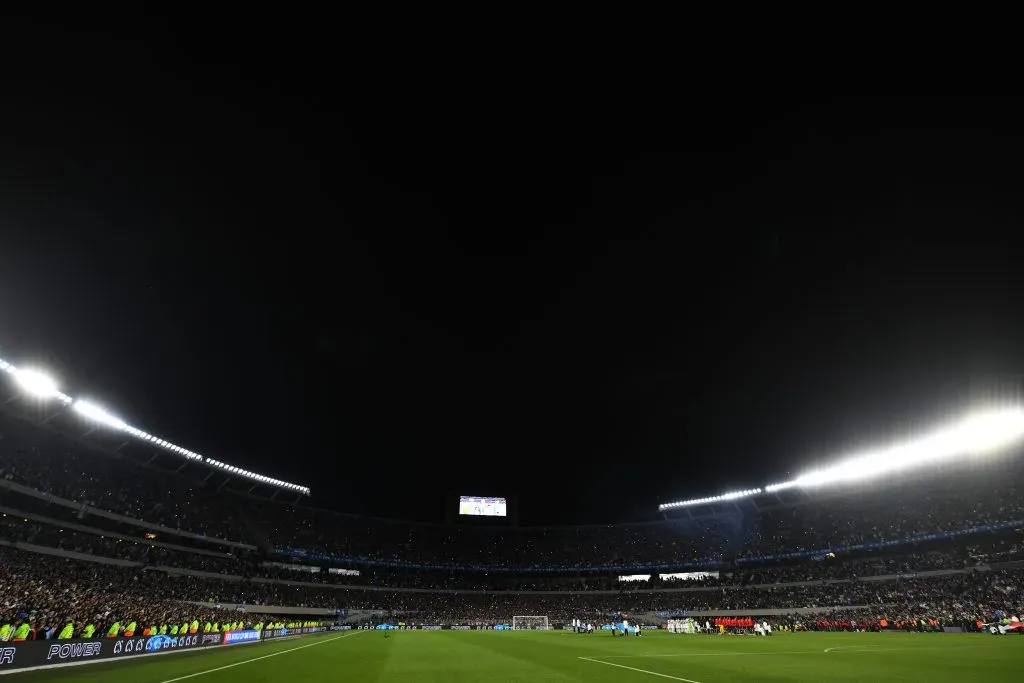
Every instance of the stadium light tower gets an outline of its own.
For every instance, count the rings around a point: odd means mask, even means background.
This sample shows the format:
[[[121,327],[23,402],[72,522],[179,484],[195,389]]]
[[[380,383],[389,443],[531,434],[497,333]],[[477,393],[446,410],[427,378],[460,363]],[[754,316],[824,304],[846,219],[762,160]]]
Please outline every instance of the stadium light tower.
[[[151,445],[155,445],[189,460],[205,464],[244,478],[281,488],[300,492],[305,495],[311,495],[310,488],[265,476],[212,459],[146,432],[126,423],[100,406],[87,400],[77,400],[59,390],[56,381],[49,375],[39,370],[27,368],[21,369],[0,357],[0,372],[7,373],[24,393],[44,399],[56,399],[84,417],[94,422],[127,434]]]
[[[769,492],[793,486],[809,487],[854,481],[878,476],[960,457],[989,454],[1009,447],[1024,437],[1024,408],[1010,408],[973,414],[954,424],[910,441],[849,458],[834,465],[804,474],[793,481],[766,487]]]
[[[1012,406],[973,413],[958,421],[913,439],[861,453],[805,473],[793,480],[770,484],[763,487],[763,493],[772,493],[796,487],[806,488],[847,483],[896,473],[956,459],[983,456],[1005,450],[1024,440],[1024,407]],[[659,511],[736,499],[761,494],[762,488],[757,488],[708,497],[659,505]]]
[[[56,382],[53,378],[41,372],[30,369],[19,369],[15,371],[15,378],[20,387],[30,394],[42,398],[50,398],[55,396],[59,393]]]
[[[102,408],[94,404],[81,400],[77,400],[73,406],[75,410],[90,419],[110,427],[121,430],[129,430],[128,425],[118,418],[115,417]]]

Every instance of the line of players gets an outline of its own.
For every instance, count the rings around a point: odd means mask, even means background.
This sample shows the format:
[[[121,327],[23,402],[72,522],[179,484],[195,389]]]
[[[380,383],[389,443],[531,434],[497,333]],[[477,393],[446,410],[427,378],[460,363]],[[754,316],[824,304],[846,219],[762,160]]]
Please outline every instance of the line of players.
[[[756,635],[772,635],[772,626],[766,621],[761,622],[748,618],[737,619],[733,618],[716,618],[713,625],[710,620],[705,620],[703,627],[698,620],[691,618],[685,619],[671,619],[667,621],[666,630],[670,633],[684,633],[688,634],[705,633],[716,633],[725,634],[732,627],[738,628],[745,632],[748,628]]]
[[[642,628],[639,622],[632,626],[627,619],[623,618],[614,624],[613,622],[611,631],[613,636],[620,635],[627,636],[632,634],[638,637],[642,636]]]
[[[642,629],[640,624],[631,625],[627,619],[623,618],[610,624],[610,630],[612,635],[627,635],[632,634],[638,637],[642,635]],[[572,629],[577,633],[592,633],[595,626],[591,623],[585,623],[579,619],[572,619]]]
[[[583,623],[583,621],[579,619],[572,619],[572,627],[575,633],[592,633],[593,629],[593,625],[588,623]]]

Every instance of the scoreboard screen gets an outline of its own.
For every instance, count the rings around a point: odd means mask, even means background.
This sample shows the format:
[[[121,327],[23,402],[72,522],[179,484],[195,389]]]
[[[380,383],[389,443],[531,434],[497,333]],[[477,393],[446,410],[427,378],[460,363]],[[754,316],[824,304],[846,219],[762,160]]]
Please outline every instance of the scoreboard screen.
[[[470,496],[460,496],[459,507],[459,515],[473,516],[506,517],[507,513],[507,503],[505,498]]]

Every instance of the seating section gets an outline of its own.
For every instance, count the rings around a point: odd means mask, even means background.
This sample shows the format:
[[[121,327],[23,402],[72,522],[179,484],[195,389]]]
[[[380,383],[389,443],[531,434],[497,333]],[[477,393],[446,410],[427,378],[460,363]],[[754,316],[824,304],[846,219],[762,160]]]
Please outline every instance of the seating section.
[[[373,610],[418,623],[495,624],[515,614],[545,614],[554,622],[576,618],[603,623],[611,614],[628,613],[665,619],[675,615],[727,610],[813,624],[918,623],[921,618],[955,624],[989,623],[999,613],[1018,614],[1024,602],[1024,521],[1021,459],[1009,457],[968,472],[932,472],[912,484],[763,497],[707,515],[697,508],[680,518],[621,525],[533,528],[461,527],[383,520],[246,497],[93,450],[6,414],[0,416],[0,627],[32,623],[34,632],[73,621],[77,637],[89,622],[104,630],[114,622],[164,625],[192,620],[235,623],[270,619],[282,607],[324,611]],[[658,576],[696,570],[713,573],[695,580]],[[620,574],[651,574],[650,581],[622,582]]]

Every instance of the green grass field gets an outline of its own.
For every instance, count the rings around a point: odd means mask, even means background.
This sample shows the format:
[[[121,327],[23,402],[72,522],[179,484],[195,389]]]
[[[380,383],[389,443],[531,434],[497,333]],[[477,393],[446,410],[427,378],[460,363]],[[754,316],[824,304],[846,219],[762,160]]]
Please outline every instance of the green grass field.
[[[188,680],[197,683],[255,683],[265,681],[311,682],[316,681],[406,681],[420,683],[540,683],[548,682],[635,683],[676,680],[694,683],[817,682],[953,682],[1017,680],[1024,665],[1024,637],[954,634],[813,634],[776,634],[769,638],[741,636],[691,636],[652,632],[640,639],[613,637],[605,633],[456,631],[394,632],[386,639],[381,631],[356,631],[198,652],[153,656],[117,663],[71,667],[14,674],[9,683],[26,683],[30,681],[164,683]]]

